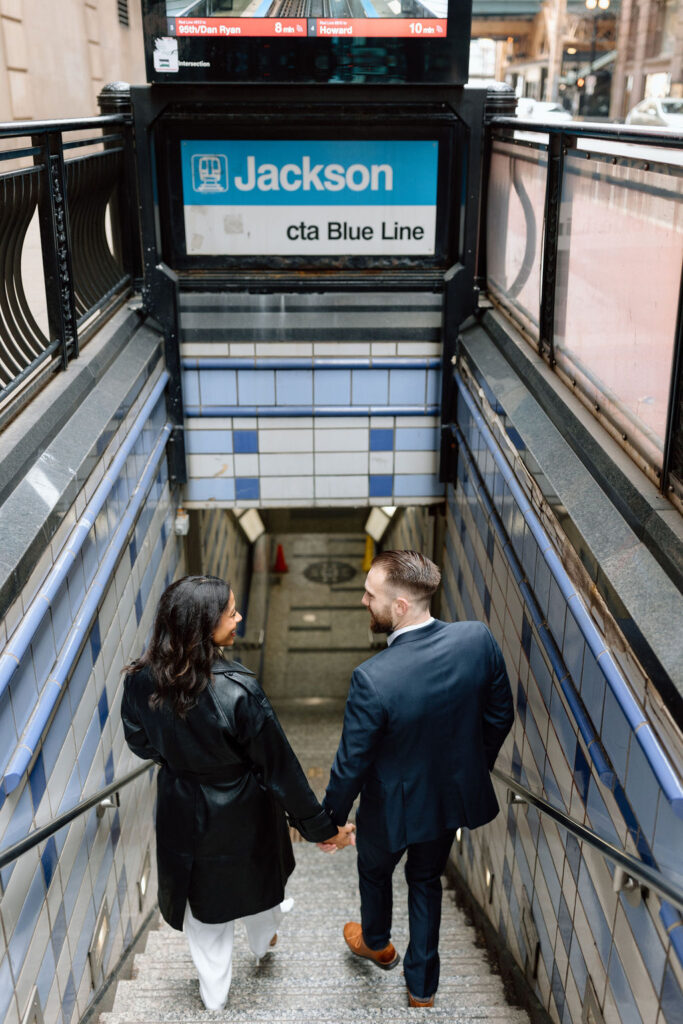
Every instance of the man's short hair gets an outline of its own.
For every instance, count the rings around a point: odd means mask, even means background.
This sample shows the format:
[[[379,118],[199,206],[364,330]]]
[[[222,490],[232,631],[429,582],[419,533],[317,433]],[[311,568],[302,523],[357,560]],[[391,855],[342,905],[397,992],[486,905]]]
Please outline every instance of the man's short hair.
[[[409,550],[389,550],[380,553],[372,560],[372,568],[381,569],[385,575],[386,582],[397,588],[405,589],[417,599],[427,604],[439,586],[441,574],[436,564],[421,553]]]

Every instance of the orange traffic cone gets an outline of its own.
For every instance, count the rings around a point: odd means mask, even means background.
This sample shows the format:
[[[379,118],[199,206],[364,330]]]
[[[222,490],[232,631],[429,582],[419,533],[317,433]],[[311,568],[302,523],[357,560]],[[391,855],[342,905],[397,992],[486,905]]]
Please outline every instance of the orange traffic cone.
[[[278,544],[277,549],[275,563],[273,569],[274,572],[279,573],[285,573],[289,571],[285,558],[282,544]]]

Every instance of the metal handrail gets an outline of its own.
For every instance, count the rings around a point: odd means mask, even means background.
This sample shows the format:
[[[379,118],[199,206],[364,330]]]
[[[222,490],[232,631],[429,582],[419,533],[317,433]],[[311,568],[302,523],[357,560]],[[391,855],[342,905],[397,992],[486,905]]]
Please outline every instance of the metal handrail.
[[[617,847],[593,831],[569,816],[501,770],[493,768],[491,773],[521,799],[512,802],[530,804],[553,819],[574,836],[585,842],[611,860],[629,876],[645,886],[654,890],[683,912],[683,888],[668,879],[657,868],[652,868],[625,851]]]
[[[679,147],[683,141],[683,132],[667,129],[663,131],[655,127],[596,122],[565,121],[549,122],[527,119],[520,117],[499,115],[491,118],[489,123],[492,128],[496,127],[554,135],[561,134],[587,138],[611,140],[636,144],[656,145],[674,149]]]
[[[25,838],[0,852],[0,869],[4,867],[51,836],[74,819],[100,803],[112,794],[125,787],[147,771],[151,767],[156,763],[150,760],[145,762],[140,766],[85,800],[80,802],[71,809],[55,818],[46,825],[29,833]]]

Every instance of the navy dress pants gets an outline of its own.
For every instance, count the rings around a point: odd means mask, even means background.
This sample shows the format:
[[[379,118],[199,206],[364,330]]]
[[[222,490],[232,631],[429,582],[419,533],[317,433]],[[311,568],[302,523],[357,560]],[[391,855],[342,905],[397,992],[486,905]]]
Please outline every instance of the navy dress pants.
[[[409,891],[408,901],[410,942],[404,957],[404,975],[409,992],[417,999],[427,999],[435,993],[438,986],[440,964],[438,950],[442,896],[441,879],[455,835],[455,830],[449,830],[436,840],[408,845],[405,873]],[[392,915],[392,874],[405,850],[393,852],[383,849],[363,838],[363,829],[359,828],[357,836],[357,849],[363,938],[369,948],[376,950],[384,948],[390,942]]]

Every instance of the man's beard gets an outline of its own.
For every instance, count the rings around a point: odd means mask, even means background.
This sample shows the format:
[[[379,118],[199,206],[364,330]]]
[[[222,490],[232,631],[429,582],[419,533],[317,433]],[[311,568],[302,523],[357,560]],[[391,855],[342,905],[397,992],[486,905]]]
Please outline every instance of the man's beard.
[[[370,628],[371,632],[379,634],[390,634],[394,628],[390,619],[377,617],[372,613],[370,613]]]

